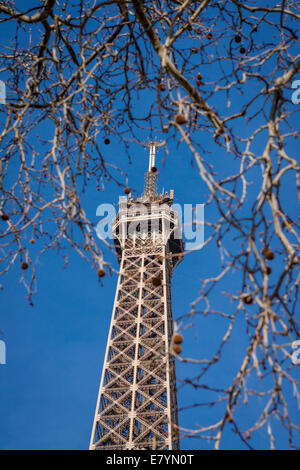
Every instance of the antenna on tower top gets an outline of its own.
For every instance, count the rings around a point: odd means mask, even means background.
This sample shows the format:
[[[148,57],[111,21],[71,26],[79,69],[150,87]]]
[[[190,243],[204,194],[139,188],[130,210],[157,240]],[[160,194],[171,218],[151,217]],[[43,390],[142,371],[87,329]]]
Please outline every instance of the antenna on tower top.
[[[155,167],[155,157],[156,143],[154,142],[150,142],[149,145],[150,150],[149,155],[149,167],[148,171],[152,171],[150,170]]]
[[[151,140],[147,145],[147,147],[149,147],[149,166],[148,170],[150,172],[154,167],[155,169],[155,164],[156,148],[161,146],[164,145],[165,141],[160,142],[160,141],[155,140]]]

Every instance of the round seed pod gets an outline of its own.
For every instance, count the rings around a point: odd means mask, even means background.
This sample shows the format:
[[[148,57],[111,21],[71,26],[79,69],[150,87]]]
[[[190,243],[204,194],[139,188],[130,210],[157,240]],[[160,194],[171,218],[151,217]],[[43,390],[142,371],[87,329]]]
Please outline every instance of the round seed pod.
[[[241,37],[238,35],[236,35],[234,39],[236,43],[240,43],[241,41]]]
[[[250,294],[246,294],[243,299],[244,303],[248,305],[252,304],[253,302],[253,296]]]
[[[183,341],[183,336],[181,334],[177,333],[173,335],[173,343],[176,344],[181,344]]]
[[[246,52],[245,48],[243,47],[240,48],[240,53],[243,54]]]
[[[160,89],[161,91],[165,91],[166,89],[166,85],[163,83],[160,84]]]
[[[160,286],[161,284],[162,283],[160,278],[158,277],[156,277],[152,279],[152,284],[156,287]]]
[[[178,113],[175,118],[175,122],[180,125],[187,123],[187,121],[185,117],[180,113]]]
[[[182,351],[182,349],[180,345],[178,344],[174,344],[172,348],[173,350],[176,354],[180,354]]]
[[[97,273],[99,278],[101,278],[105,276],[105,274],[106,274],[104,269],[102,268],[100,268]]]
[[[107,138],[104,140],[104,144],[106,145],[110,144],[110,140],[111,139]]]
[[[124,192],[127,196],[130,192],[130,188],[129,187],[125,187],[124,190]]]
[[[152,168],[151,166],[151,172],[155,173],[157,170],[157,168],[153,166]]]
[[[269,249],[265,252],[265,258],[269,260],[273,260],[275,256],[273,252]]]
[[[9,220],[9,216],[7,214],[3,213],[1,216],[1,219],[4,221],[8,221]]]
[[[22,262],[21,266],[22,270],[26,270],[28,267],[28,263],[26,262]]]

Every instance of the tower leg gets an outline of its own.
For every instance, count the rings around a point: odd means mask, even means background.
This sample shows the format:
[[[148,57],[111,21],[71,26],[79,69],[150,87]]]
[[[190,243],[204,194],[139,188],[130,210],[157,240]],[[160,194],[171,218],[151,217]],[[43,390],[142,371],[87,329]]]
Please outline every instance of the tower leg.
[[[107,347],[100,386],[91,440],[90,449],[102,450],[179,449],[175,367],[174,357],[170,353],[169,348],[172,335],[172,321],[170,287],[171,270],[166,257],[166,245],[153,243],[151,239],[133,241],[129,238],[122,253],[122,258]]]

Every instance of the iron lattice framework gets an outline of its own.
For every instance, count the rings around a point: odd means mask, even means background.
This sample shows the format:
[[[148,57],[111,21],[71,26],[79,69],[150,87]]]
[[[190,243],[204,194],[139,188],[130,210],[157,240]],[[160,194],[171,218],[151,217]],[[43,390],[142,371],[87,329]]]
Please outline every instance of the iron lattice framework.
[[[116,251],[120,264],[120,269],[112,317],[91,439],[90,449],[100,450],[179,449],[175,364],[170,348],[172,335],[171,288],[170,281],[174,267],[181,261],[183,249],[183,243],[179,234],[177,218],[171,207],[173,197],[166,194],[159,196],[156,192],[156,175],[150,171],[146,175],[146,183],[143,197],[136,199],[122,198],[119,204],[119,212],[113,227]],[[130,235],[130,225],[135,227]],[[131,211],[134,204],[135,210]]]

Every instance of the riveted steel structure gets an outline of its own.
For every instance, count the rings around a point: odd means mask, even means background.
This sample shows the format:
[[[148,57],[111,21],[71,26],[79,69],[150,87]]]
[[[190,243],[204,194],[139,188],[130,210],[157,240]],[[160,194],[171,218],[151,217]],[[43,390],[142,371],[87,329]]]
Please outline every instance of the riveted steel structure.
[[[142,196],[134,199],[129,195],[120,199],[118,215],[113,225],[116,252],[120,265],[118,281],[95,415],[90,445],[90,449],[100,450],[179,449],[179,443],[175,367],[175,363],[171,348],[172,329],[171,292],[170,280],[175,267],[182,259],[183,245],[176,213],[172,212],[173,193],[158,195],[156,190],[155,145],[150,143],[149,170],[146,175],[145,189]]]

